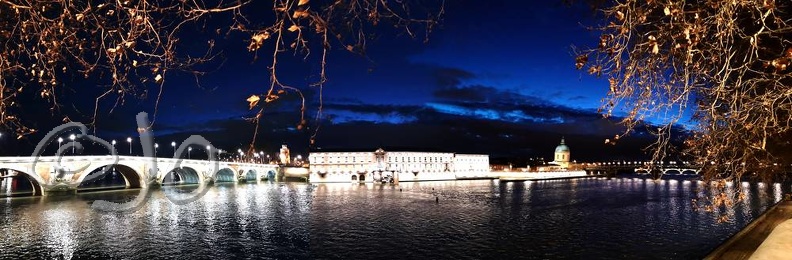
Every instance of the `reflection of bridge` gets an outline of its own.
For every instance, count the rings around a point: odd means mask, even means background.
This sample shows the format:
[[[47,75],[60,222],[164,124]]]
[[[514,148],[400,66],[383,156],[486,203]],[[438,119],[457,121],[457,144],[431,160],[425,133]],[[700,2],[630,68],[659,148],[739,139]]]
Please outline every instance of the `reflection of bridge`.
[[[61,191],[76,191],[85,184],[103,178],[110,173],[119,173],[123,178],[125,188],[142,188],[152,184],[163,185],[186,184],[196,184],[214,182],[234,182],[257,181],[266,177],[271,178],[278,173],[278,165],[198,160],[124,156],[71,156],[61,157],[49,156],[47,157],[0,157],[0,180],[29,181],[33,195],[45,195],[50,192]]]

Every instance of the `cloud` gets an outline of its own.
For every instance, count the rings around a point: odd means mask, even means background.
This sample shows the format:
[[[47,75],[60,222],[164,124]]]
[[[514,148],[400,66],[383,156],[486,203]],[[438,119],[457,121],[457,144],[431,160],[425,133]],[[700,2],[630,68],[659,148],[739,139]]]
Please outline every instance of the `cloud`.
[[[581,96],[582,95],[578,95],[576,96],[570,97],[566,100],[571,101],[578,101],[585,100],[589,99],[589,97]]]
[[[446,87],[435,90],[433,94],[439,101],[427,103],[428,106],[442,113],[475,117],[484,119],[497,120],[519,123],[553,123],[576,122],[582,119],[596,118],[600,117],[596,112],[559,105],[547,100],[542,99],[535,96],[521,94],[511,90],[504,90],[489,86],[477,85],[466,86]]]
[[[459,85],[465,80],[474,78],[476,76],[471,72],[456,68],[437,68],[431,73],[434,78],[438,87],[454,87]]]
[[[394,124],[410,122],[417,120],[416,114],[420,112],[426,108],[421,106],[409,105],[385,105],[356,103],[352,104],[346,103],[325,103],[323,112],[327,115],[331,122],[335,123],[339,123],[357,121],[364,121],[376,123],[383,123]]]

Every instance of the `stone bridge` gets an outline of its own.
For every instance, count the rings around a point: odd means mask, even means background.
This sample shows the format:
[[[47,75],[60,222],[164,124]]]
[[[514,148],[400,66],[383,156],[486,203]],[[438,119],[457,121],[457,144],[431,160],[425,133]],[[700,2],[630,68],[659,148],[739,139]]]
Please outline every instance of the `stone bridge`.
[[[698,175],[701,169],[700,167],[687,167],[681,166],[683,167],[676,166],[678,167],[661,167],[657,169],[664,175],[668,174],[673,173],[684,175]],[[651,169],[647,167],[634,168],[636,173],[644,173],[649,174]]]
[[[27,179],[33,188],[33,196],[44,195],[53,192],[75,192],[82,183],[102,178],[106,173],[113,172],[122,175],[127,188],[144,188],[151,185],[197,184],[219,182],[236,182],[257,181],[263,178],[271,178],[277,175],[278,165],[214,161],[128,156],[65,156],[61,157],[51,156],[36,157],[0,157],[0,179],[23,175],[28,178],[16,178],[22,180]]]

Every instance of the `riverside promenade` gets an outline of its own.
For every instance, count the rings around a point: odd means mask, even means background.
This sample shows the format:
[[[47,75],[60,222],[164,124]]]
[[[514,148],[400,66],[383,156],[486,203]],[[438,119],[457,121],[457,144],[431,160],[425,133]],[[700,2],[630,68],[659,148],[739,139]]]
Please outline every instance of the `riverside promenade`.
[[[749,224],[742,230],[727,240],[703,259],[792,259],[792,225],[792,201],[787,197]]]

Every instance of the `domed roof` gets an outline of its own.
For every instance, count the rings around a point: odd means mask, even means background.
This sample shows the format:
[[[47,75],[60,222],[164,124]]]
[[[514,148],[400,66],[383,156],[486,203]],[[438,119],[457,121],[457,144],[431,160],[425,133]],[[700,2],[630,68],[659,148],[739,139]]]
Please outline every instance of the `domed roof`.
[[[564,139],[562,137],[561,142],[557,147],[556,146],[555,153],[570,152],[570,151],[569,147],[565,145]]]

